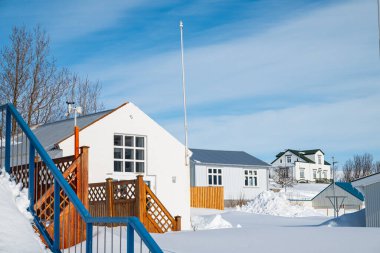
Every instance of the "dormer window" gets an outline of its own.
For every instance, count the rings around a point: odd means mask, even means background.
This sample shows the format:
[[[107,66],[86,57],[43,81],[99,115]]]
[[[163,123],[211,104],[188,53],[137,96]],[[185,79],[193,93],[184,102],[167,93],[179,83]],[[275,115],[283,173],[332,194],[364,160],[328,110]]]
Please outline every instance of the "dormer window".
[[[322,164],[322,155],[318,155],[318,164]]]

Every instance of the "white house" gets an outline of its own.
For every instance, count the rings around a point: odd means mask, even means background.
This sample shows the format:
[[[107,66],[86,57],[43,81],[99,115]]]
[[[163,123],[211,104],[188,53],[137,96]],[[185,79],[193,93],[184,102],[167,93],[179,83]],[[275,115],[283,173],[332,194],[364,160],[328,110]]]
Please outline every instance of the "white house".
[[[248,200],[253,198],[263,191],[268,190],[269,169],[270,165],[255,157],[243,151],[223,151],[217,150],[191,149],[192,155],[190,165],[190,171],[191,186],[224,186],[224,197],[225,201],[243,199]]]
[[[365,207],[366,227],[380,227],[380,172],[372,175],[358,179],[352,182],[352,185],[358,188],[362,192],[364,193],[365,197],[365,203],[366,209]]]
[[[275,160],[271,164],[275,167],[288,167],[293,174],[294,179],[299,182],[314,182],[318,180],[322,180],[329,181],[331,178],[331,173],[330,164],[325,160],[325,156],[322,150],[318,149],[308,150],[298,150],[288,149],[283,152],[278,153]]]
[[[190,229],[190,183],[189,168],[185,164],[185,147],[175,138],[132,103],[125,103],[118,108],[77,118],[77,124],[80,128],[80,146],[89,146],[89,183],[104,182],[107,177],[119,180],[135,179],[137,175],[144,175],[144,179],[172,215],[178,215],[182,217],[182,229]],[[73,119],[69,119],[51,123],[36,127],[33,131],[52,157],[68,156],[74,153]]]

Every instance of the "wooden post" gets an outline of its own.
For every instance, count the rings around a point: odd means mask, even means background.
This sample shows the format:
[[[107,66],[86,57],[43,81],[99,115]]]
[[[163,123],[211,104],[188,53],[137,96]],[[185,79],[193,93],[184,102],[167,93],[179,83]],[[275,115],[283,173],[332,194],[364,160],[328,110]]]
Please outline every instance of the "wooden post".
[[[108,217],[114,217],[114,202],[113,185],[113,179],[111,178],[107,178],[106,181],[106,212]]]
[[[79,156],[79,128],[78,126],[74,126],[74,156],[76,160]],[[81,148],[82,150],[82,147]]]
[[[77,172],[77,174],[80,174],[81,180],[79,181],[80,187],[79,185],[78,189],[81,189],[81,200],[85,207],[88,209],[89,205],[88,200],[88,153],[89,147],[87,146],[82,146],[84,147],[80,147],[81,155],[80,164],[80,168]]]
[[[146,227],[145,221],[146,219],[146,197],[145,184],[143,180],[143,176],[142,175],[138,175],[136,181],[135,187],[136,191],[136,197],[135,195],[136,200],[135,207],[135,215],[144,225]]]
[[[181,231],[181,216],[175,216],[176,225],[174,229],[176,231]]]

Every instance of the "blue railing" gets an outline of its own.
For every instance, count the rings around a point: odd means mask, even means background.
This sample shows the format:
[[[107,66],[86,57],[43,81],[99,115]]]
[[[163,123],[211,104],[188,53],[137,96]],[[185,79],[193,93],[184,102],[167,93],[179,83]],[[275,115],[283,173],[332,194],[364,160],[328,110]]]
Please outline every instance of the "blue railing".
[[[135,252],[135,247],[138,248],[138,242],[135,246],[135,233],[140,237],[140,252],[146,252],[159,253],[163,252],[138,219],[134,217],[92,217],[68,182],[66,180],[49,155],[26,123],[20,114],[12,104],[0,105],[0,133],[1,137],[0,146],[0,165],[5,167],[6,171],[11,174],[12,167],[25,166],[21,164],[27,164],[28,178],[28,194],[30,201],[29,210],[34,218],[34,223],[43,237],[47,246],[55,253],[60,253],[65,251],[64,237],[65,233],[61,230],[72,229],[64,224],[69,224],[63,218],[72,219],[77,213],[81,221],[75,227],[81,227],[80,235],[76,230],[71,236],[76,237],[73,245],[68,245],[67,250],[78,251],[82,252],[84,247],[86,253],[101,252],[100,247],[105,251],[102,252],[125,252],[130,253]],[[49,209],[44,211],[45,218],[47,213],[55,218],[51,221],[46,221],[36,208],[35,205],[38,194],[36,194],[37,188],[45,187],[54,186],[54,205],[53,210]],[[42,176],[35,172],[36,157],[43,162],[46,168],[44,181],[36,182],[36,176]],[[67,198],[69,204],[63,207],[67,208],[67,215],[61,215],[62,210],[62,206],[61,202],[62,198]],[[120,239],[117,244],[114,243],[114,230],[119,227],[119,235]],[[123,248],[122,244],[122,235],[124,230],[126,230],[125,240],[127,245]],[[51,222],[53,222],[53,232],[49,231]],[[70,214],[71,206],[74,208],[75,212]],[[110,240],[109,246],[106,242]],[[106,235],[110,229],[108,237]],[[100,235],[105,236],[100,239]],[[143,242],[145,247],[143,251]],[[49,177],[45,176],[49,173]]]

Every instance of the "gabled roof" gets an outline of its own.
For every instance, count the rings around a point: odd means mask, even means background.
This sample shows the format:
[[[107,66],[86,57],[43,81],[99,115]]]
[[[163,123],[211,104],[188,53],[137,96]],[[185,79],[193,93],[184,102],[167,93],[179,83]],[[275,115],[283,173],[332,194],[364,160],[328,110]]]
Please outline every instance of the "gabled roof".
[[[335,182],[335,185],[339,187],[343,190],[347,192],[358,199],[362,201],[364,201],[364,197],[362,193],[354,187],[353,187],[351,183],[345,182]],[[319,193],[313,198],[311,199],[313,200],[318,196],[332,185],[332,183],[329,185]]]
[[[195,162],[210,164],[238,165],[251,166],[271,166],[263,161],[243,151],[227,151],[217,150],[195,149],[190,149],[192,153],[191,160]]]
[[[56,149],[57,144],[73,135],[74,121],[73,117],[72,119],[67,119],[49,123],[42,125],[33,126],[31,129],[44,147],[48,152]],[[121,107],[117,108],[103,111],[83,116],[77,117],[77,125],[81,130],[85,128],[111,113]]]
[[[378,183],[380,182],[380,172],[378,172],[373,174],[372,174],[352,181],[351,183],[357,187],[359,187],[366,186],[371,184]]]
[[[271,164],[272,164],[287,152],[289,151],[290,152],[304,160],[305,162],[310,163],[315,163],[315,162],[307,157],[305,156],[307,155],[311,155],[316,153],[319,151],[324,154],[324,152],[320,149],[304,150],[300,150],[288,149],[283,152],[281,152],[276,155],[276,159],[271,162]],[[329,165],[331,164],[325,161],[324,162],[325,165]]]

